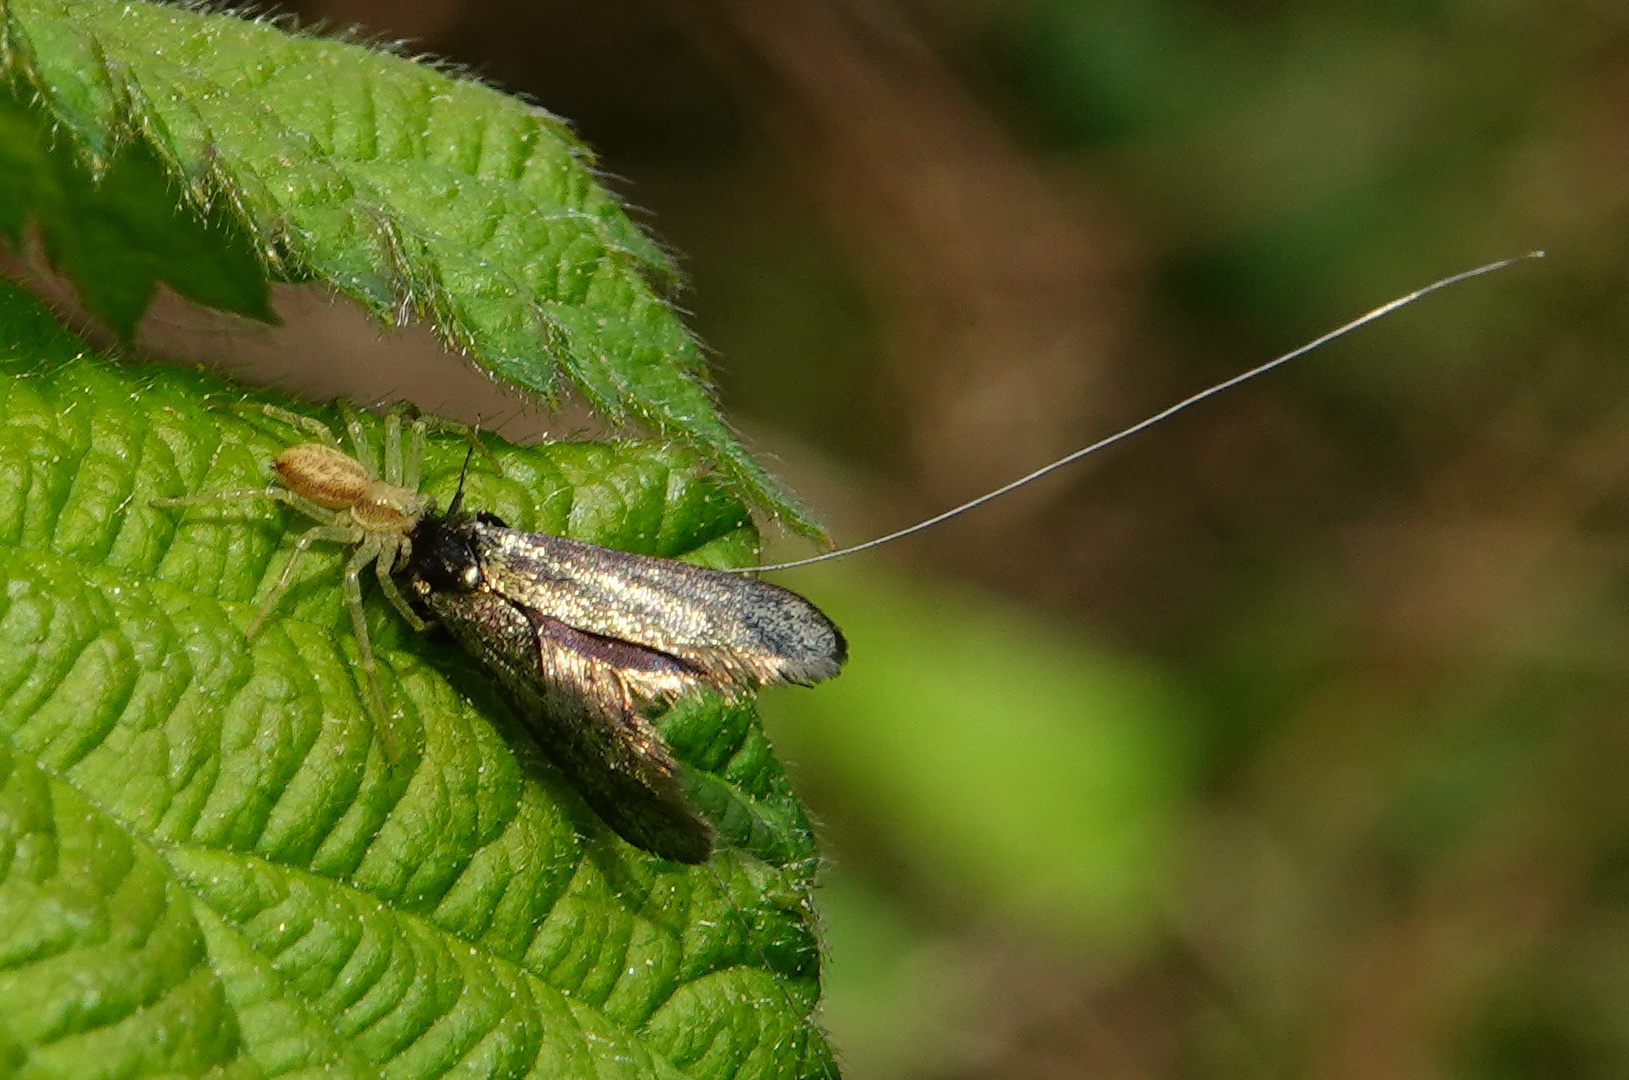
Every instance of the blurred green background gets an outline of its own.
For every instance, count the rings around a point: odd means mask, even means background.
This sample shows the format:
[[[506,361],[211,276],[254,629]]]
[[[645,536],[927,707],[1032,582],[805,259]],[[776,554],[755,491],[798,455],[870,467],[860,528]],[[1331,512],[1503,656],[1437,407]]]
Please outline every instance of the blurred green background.
[[[854,662],[832,685],[768,697],[770,727],[821,825],[830,862],[820,903],[830,935],[828,1022],[851,1079],[1629,1077],[1629,290],[1629,6],[1532,0],[1021,0],[432,0],[328,0],[286,9],[443,55],[574,120],[619,189],[683,260],[690,308],[730,412],[845,541],[858,541],[950,505],[1445,273],[1540,246],[1551,256],[1441,296],[953,525],[854,561],[788,576],[852,634]]]

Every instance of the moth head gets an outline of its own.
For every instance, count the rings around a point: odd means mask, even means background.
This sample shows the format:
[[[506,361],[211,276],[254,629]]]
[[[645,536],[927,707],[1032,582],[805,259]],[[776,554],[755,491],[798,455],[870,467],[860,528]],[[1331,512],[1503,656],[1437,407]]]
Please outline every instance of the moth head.
[[[410,534],[411,552],[407,567],[416,589],[421,592],[470,592],[480,587],[483,580],[480,563],[469,542],[467,528],[449,516],[425,514]]]

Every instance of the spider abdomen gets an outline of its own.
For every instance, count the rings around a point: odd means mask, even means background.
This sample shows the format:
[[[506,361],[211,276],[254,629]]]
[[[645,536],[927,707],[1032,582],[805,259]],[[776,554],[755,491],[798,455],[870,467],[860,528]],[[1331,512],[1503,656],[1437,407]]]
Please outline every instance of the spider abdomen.
[[[272,468],[286,487],[328,509],[341,510],[353,507],[366,496],[370,487],[375,481],[357,460],[337,449],[320,443],[305,443],[286,448],[273,459]]]

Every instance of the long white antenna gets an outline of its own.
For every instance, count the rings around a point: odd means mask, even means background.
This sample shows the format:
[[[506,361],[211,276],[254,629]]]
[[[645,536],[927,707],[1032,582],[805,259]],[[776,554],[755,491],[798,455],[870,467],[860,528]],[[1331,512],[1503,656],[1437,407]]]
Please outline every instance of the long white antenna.
[[[806,566],[868,550],[926,529],[991,501],[1039,478],[1150,427],[1193,405],[1281,366],[1344,335],[1430,294],[1466,280],[1499,270],[1518,262],[1544,257],[1545,251],[1536,250],[1524,254],[1499,260],[1445,277],[1388,302],[1294,350],[1198,392],[1144,419],[982,495],[913,525],[857,545],[793,561],[742,568],[740,572],[774,571]]]

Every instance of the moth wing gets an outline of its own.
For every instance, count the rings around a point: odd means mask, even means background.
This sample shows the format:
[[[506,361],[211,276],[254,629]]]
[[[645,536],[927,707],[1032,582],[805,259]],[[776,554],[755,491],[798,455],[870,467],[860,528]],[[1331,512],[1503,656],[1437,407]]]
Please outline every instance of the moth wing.
[[[495,685],[541,750],[590,807],[619,835],[640,848],[679,862],[700,863],[711,853],[712,828],[680,790],[679,765],[639,709],[650,700],[678,696],[703,681],[680,660],[628,643],[585,634],[536,609],[508,600],[489,588],[433,588],[421,577],[416,592],[441,624],[494,679]]]
[[[537,610],[525,610],[536,635],[542,701],[539,708],[523,710],[523,720],[544,751],[600,817],[628,842],[668,859],[689,864],[704,862],[711,854],[713,829],[683,794],[678,775],[680,767],[650,723],[640,713],[641,704],[653,697],[677,696],[693,678],[670,659],[624,643],[593,638]]]
[[[846,658],[846,643],[834,624],[814,605],[794,592],[750,577],[663,559],[629,554],[577,541],[477,523],[472,533],[488,584],[498,593],[521,605],[545,611],[569,626],[602,637],[635,643],[674,656],[695,666],[715,688],[728,692],[738,687],[770,683],[813,683],[834,676]]]

